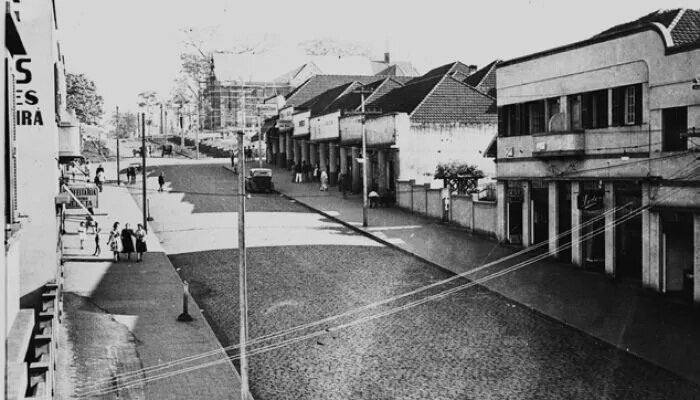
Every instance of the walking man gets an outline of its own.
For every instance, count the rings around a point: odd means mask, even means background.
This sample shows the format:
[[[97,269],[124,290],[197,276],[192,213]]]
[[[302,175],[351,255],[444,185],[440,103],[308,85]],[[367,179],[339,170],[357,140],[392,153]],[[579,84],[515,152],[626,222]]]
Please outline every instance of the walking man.
[[[163,187],[165,183],[164,173],[161,171],[158,178],[159,190],[157,191],[162,192],[163,192]]]

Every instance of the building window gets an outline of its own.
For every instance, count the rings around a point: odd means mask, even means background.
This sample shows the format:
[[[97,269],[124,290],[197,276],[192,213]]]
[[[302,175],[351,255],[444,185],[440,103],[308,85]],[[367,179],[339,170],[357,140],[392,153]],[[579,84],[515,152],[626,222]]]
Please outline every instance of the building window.
[[[550,129],[549,124],[553,116],[554,116],[560,113],[560,100],[559,96],[554,98],[546,99],[546,109],[547,113],[545,121],[546,125],[547,123],[546,130],[549,131]]]
[[[688,149],[688,138],[682,135],[688,131],[688,107],[676,107],[674,108],[662,109],[662,126],[663,134],[662,151],[683,151]]]
[[[642,84],[636,84],[627,86],[619,87],[612,89],[612,105],[611,109],[613,126],[638,125],[642,125]]]
[[[583,129],[582,118],[582,96],[579,94],[577,95],[568,96],[570,115],[570,127],[572,131],[578,131]]]
[[[625,88],[625,124],[630,125],[635,124],[635,87],[631,86]]]
[[[607,89],[598,91],[586,93],[582,95],[582,109],[583,129],[590,129],[603,128],[608,126],[608,108]]]
[[[528,108],[527,111],[529,119],[529,129],[530,133],[540,133],[545,132],[544,105],[544,101],[536,101],[528,104]]]

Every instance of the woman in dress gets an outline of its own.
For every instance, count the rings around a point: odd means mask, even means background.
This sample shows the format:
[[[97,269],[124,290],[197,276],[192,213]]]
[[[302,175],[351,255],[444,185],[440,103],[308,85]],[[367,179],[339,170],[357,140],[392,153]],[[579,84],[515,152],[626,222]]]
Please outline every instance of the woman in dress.
[[[320,190],[323,191],[327,191],[328,189],[328,179],[329,181],[328,175],[325,169],[322,169],[321,173],[320,174],[320,179],[321,183]]]
[[[131,253],[135,252],[134,251],[134,244],[133,239],[134,233],[132,229],[130,228],[130,224],[126,222],[125,227],[121,232],[122,252],[127,254],[127,260],[131,261],[130,260]]]
[[[108,244],[110,249],[113,253],[115,262],[119,261],[120,244],[120,240],[119,223],[115,221],[113,228],[110,232],[109,237],[107,244]]]
[[[146,232],[144,228],[141,224],[138,224],[137,232],[136,230],[135,234],[136,242],[137,262],[141,262],[143,257],[143,253],[147,252],[146,237]]]

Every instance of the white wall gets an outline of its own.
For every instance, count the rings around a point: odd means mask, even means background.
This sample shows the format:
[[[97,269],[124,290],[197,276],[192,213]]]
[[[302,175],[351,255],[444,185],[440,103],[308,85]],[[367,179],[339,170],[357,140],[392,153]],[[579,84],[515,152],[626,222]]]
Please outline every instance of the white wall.
[[[339,139],[339,124],[338,120],[340,116],[340,111],[336,111],[325,115],[310,118],[309,122],[310,136],[310,140],[318,140]]]
[[[495,173],[495,166],[492,159],[483,157],[483,153],[496,132],[496,124],[466,125],[458,124],[448,125],[426,124],[412,124],[408,131],[401,131],[397,133],[396,144],[399,149],[401,166],[399,180],[415,179],[416,183],[432,183],[435,170],[438,163],[443,162],[457,161],[477,165],[489,178],[493,178]]]
[[[306,111],[304,112],[300,112],[293,115],[292,120],[293,118],[294,128],[293,137],[303,136],[309,134],[309,123],[310,111]]]
[[[18,83],[16,88],[23,91],[22,96],[29,95],[38,98],[38,103],[31,105],[25,100],[16,107],[20,112],[31,113],[33,121],[31,125],[23,125],[20,120],[17,129],[18,157],[18,205],[20,213],[27,216],[24,220],[21,234],[24,245],[21,249],[20,258],[22,266],[21,277],[21,295],[26,294],[40,287],[47,281],[55,277],[57,263],[56,242],[56,224],[54,198],[58,191],[58,130],[55,120],[54,64],[57,54],[51,1],[25,1],[17,5],[21,15],[19,27],[28,56],[19,59],[18,76],[20,80],[25,77],[20,68],[31,71],[31,81],[26,83]],[[42,120],[41,125],[33,119],[41,112]]]

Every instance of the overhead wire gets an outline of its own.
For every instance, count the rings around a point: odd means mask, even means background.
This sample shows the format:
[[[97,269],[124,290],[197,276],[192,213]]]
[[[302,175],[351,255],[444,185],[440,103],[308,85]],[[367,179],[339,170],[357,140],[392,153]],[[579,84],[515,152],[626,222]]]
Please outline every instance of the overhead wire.
[[[254,339],[252,343],[256,343],[256,341],[260,341],[282,336],[311,326],[323,324],[355,312],[359,312],[369,308],[388,303],[397,299],[409,296],[439,285],[444,284],[455,279],[463,278],[467,275],[471,274],[518,256],[544,245],[548,244],[546,241],[539,244],[525,249],[520,252],[511,255],[482,266],[433,284],[422,287],[410,292],[401,295],[359,308],[309,324],[303,325],[277,333]],[[184,362],[198,358],[220,353],[222,349],[218,349],[214,351],[197,355],[179,360],[180,362]],[[587,225],[598,221],[594,218],[558,236],[560,238],[565,235],[576,229],[581,229]],[[628,207],[629,203],[620,207],[607,211],[614,212]],[[172,362],[153,367],[155,368],[165,368],[171,366]],[[148,369],[143,369],[130,373],[138,374]],[[607,212],[599,216],[598,218],[604,218]],[[233,346],[229,348],[224,348],[224,350],[237,348]],[[682,174],[687,167],[677,173]],[[669,196],[673,193],[669,193],[665,196]],[[545,252],[544,257],[548,256]],[[535,257],[538,261],[540,258]],[[123,376],[127,376],[128,373]]]
[[[547,257],[547,253],[538,256],[497,272],[436,294],[422,298],[401,306],[395,307],[385,311],[358,319],[327,329],[321,330],[260,348],[250,350],[249,355],[253,356],[311,338],[320,336],[332,331],[339,330],[372,320],[394,314],[437,299],[441,299],[457,292],[515,271]],[[237,354],[220,360],[216,360],[208,363],[173,371],[160,375],[133,381],[115,388],[94,391],[81,394],[81,397],[96,394],[105,394],[121,390],[135,385],[169,377],[240,358]],[[644,211],[648,206],[638,207],[636,212],[631,212],[620,220],[583,235],[578,242],[582,242],[603,232],[611,227],[623,223]],[[573,245],[572,242],[560,247],[565,249]]]

